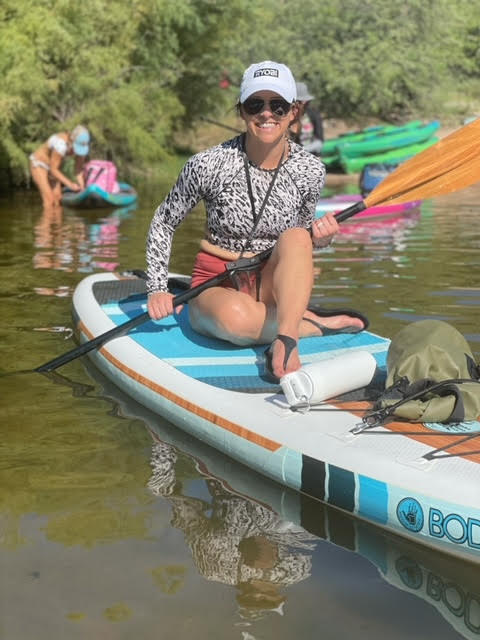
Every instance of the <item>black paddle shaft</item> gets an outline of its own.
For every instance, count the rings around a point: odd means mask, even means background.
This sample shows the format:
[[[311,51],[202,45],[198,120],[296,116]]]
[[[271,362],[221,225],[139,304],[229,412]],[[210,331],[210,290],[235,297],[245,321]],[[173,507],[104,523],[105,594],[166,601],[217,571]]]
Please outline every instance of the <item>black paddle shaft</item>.
[[[136,327],[146,322],[149,318],[149,313],[145,312],[138,315],[124,323],[84,343],[64,354],[34,369],[35,372],[47,372],[52,371],[76,358],[84,355],[95,349],[100,347],[113,338],[121,337]],[[179,294],[174,297],[172,302],[174,307],[184,304],[198,295],[207,289],[221,284],[226,278],[230,277],[239,271],[243,271],[251,268],[253,264],[259,264],[269,257],[272,250],[269,249],[251,258],[244,258],[227,266],[227,270],[209,279],[203,283]]]
[[[347,208],[335,214],[335,218],[338,223],[342,222],[348,219],[358,213],[366,209],[366,206],[363,200],[362,200]]]

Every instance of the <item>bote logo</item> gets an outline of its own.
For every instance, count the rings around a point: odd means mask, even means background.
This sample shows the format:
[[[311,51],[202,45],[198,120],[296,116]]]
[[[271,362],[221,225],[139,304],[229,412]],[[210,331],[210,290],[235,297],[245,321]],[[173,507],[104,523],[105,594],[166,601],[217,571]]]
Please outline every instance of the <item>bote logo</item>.
[[[400,501],[397,506],[397,516],[401,524],[410,531],[417,532],[422,529],[424,522],[424,516],[422,508],[419,502],[413,498],[407,497]]]
[[[268,77],[279,77],[279,73],[278,69],[270,68],[264,68],[258,70],[254,72],[254,78],[267,76]]]

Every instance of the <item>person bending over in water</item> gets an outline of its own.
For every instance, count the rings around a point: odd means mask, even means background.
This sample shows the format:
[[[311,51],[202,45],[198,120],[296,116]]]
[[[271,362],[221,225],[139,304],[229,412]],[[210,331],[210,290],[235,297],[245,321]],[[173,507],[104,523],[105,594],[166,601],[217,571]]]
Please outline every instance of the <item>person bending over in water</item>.
[[[301,367],[296,341],[301,337],[337,332],[359,332],[369,323],[359,312],[330,312],[309,306],[313,280],[312,246],[325,248],[340,229],[334,215],[328,214],[320,220],[315,220],[315,209],[325,178],[325,168],[320,160],[289,139],[288,126],[297,118],[296,87],[292,73],[286,65],[271,61],[265,61],[248,66],[243,76],[237,108],[246,128],[245,133],[193,156],[182,170],[175,185],[154,214],[147,240],[147,269],[148,311],[152,319],[164,318],[173,313],[172,294],[167,291],[168,266],[174,230],[202,198],[206,204],[207,226],[193,269],[192,287],[225,270],[226,263],[272,249],[270,257],[250,271],[225,280],[222,285],[206,289],[189,303],[189,314],[192,327],[202,334],[222,339],[238,345],[270,344],[266,352],[266,369],[274,380]]]
[[[44,208],[59,206],[61,198],[63,185],[73,191],[80,191],[84,189],[83,167],[85,158],[89,151],[90,136],[88,131],[83,125],[78,125],[70,133],[64,132],[54,134],[43,144],[32,153],[29,158],[31,175],[40,192]],[[76,182],[69,179],[61,170],[65,157],[74,155],[75,161],[75,169]]]

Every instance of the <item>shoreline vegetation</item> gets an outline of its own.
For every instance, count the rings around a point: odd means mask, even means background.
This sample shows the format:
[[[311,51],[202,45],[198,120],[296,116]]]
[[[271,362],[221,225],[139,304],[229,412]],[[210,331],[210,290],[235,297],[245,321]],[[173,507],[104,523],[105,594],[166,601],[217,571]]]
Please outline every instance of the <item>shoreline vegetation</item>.
[[[324,0],[319,11],[318,0],[304,0],[299,5],[287,0],[216,0],[118,2],[113,5],[107,0],[85,0],[79,5],[67,0],[1,0],[0,15],[0,191],[29,185],[29,155],[53,133],[72,130],[80,122],[90,129],[92,140],[91,157],[114,160],[123,179],[157,179],[178,165],[177,155],[188,154],[233,134],[202,122],[202,116],[227,123],[235,120],[235,106],[241,74],[249,62],[273,59],[287,63],[298,81],[306,82],[325,119],[325,134],[328,139],[340,131],[383,122],[398,124],[419,117],[425,121],[436,119],[445,127],[457,128],[466,119],[480,113],[480,4],[467,0],[403,1],[363,2]],[[108,14],[109,20],[97,19]]]

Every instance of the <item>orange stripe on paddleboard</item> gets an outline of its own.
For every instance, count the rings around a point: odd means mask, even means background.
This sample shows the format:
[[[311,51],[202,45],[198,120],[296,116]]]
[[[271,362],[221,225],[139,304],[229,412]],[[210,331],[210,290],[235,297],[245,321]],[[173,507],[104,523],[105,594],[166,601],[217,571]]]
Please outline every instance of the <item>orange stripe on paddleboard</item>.
[[[220,427],[268,450],[274,452],[281,448],[282,445],[267,438],[261,436],[241,426],[223,418],[192,403],[163,387],[145,377],[126,366],[106,350],[103,346],[99,351],[108,360],[116,367],[131,378],[164,397],[175,404],[200,417]],[[79,322],[78,327],[90,340],[95,337],[85,326],[83,322]]]

